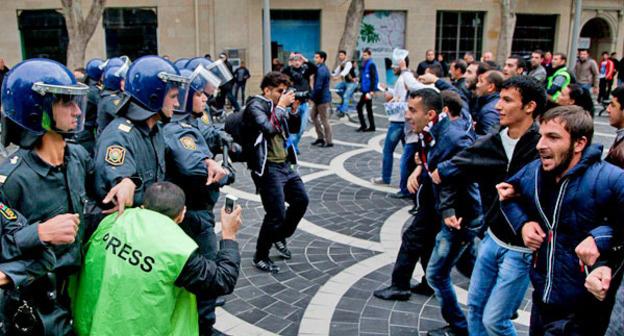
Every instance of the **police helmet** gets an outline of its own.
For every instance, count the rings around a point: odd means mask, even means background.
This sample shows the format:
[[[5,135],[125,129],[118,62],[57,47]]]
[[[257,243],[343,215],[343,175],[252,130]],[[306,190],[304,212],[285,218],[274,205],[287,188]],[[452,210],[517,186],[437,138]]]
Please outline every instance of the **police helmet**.
[[[101,78],[103,72],[103,68],[100,68],[100,65],[104,63],[103,59],[95,58],[90,60],[89,60],[85,66],[86,70],[87,77],[91,78],[91,79],[99,82]]]
[[[125,92],[145,110],[141,112],[134,109],[135,115],[127,115],[130,119],[137,120],[144,120],[156,114],[160,113],[163,117],[168,118],[172,115],[175,109],[185,110],[185,107],[180,103],[178,107],[178,102],[186,102],[186,99],[178,99],[179,94],[185,89],[188,83],[188,79],[180,75],[180,73],[171,62],[161,57],[152,55],[148,55],[140,58],[133,62],[126,75]]]
[[[186,69],[185,68],[185,67],[189,60],[188,58],[180,58],[174,62],[174,64],[178,70]]]
[[[11,142],[19,143],[21,136],[27,133],[37,138],[49,130],[64,135],[72,135],[83,130],[87,99],[88,86],[78,82],[72,72],[63,65],[53,60],[38,58],[23,61],[10,70],[3,81],[1,94],[2,106],[2,144],[6,145]],[[9,138],[10,128],[19,128],[20,134]]]

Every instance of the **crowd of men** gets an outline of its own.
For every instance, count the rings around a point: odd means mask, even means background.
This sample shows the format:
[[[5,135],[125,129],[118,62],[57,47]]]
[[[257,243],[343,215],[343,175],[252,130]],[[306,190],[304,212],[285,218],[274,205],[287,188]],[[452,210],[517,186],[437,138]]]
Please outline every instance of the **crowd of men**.
[[[412,221],[405,229],[389,287],[374,291],[375,298],[406,301],[412,294],[435,295],[448,326],[428,332],[432,335],[515,335],[514,320],[530,283],[532,287],[531,335],[622,335],[624,319],[624,286],[620,285],[624,246],[621,217],[616,214],[624,204],[624,86],[610,91],[615,74],[614,55],[604,54],[599,69],[586,50],[580,50],[574,72],[568,71],[566,54],[534,51],[528,62],[514,54],[499,66],[488,51],[479,62],[469,53],[445,66],[431,49],[413,73],[407,50],[394,49],[391,64],[397,79],[392,88],[381,83],[370,49],[364,49],[359,67],[340,50],[338,67],[332,72],[326,67],[327,53],[315,51],[313,63],[297,52],[290,53],[287,66],[263,75],[259,94],[244,99],[246,81],[251,75],[244,66],[234,71],[223,53],[215,63],[203,56],[173,62],[158,56],[144,56],[133,61],[124,56],[105,60],[95,59],[73,72],[58,62],[45,59],[29,59],[2,73],[2,147],[19,146],[0,165],[0,281],[1,290],[0,335],[87,335],[92,334],[215,335],[215,308],[235,286],[241,261],[236,240],[242,209],[231,204],[220,211],[222,241],[217,244],[214,209],[222,187],[235,181],[231,160],[245,162],[266,212],[258,234],[253,263],[261,272],[276,273],[281,269],[269,256],[272,246],[283,260],[292,258],[287,241],[305,214],[309,201],[303,182],[296,169],[300,140],[311,118],[318,138],[311,144],[320,148],[333,147],[330,113],[332,77],[341,100],[337,108],[338,118],[348,112],[355,89],[362,93],[355,107],[359,118],[358,132],[376,131],[372,105],[381,90],[389,123],[383,150],[381,177],[370,180],[374,184],[390,184],[394,149],[403,142],[398,198],[413,198]],[[603,161],[603,146],[593,143],[594,93],[606,107],[611,125],[617,129],[616,140]],[[467,316],[460,307],[450,276],[454,266],[470,279]],[[426,274],[419,284],[411,285],[412,274],[419,260]],[[234,111],[226,116],[221,114],[226,98]],[[119,297],[133,297],[132,305],[120,303]],[[216,116],[224,117],[224,127],[214,123]]]

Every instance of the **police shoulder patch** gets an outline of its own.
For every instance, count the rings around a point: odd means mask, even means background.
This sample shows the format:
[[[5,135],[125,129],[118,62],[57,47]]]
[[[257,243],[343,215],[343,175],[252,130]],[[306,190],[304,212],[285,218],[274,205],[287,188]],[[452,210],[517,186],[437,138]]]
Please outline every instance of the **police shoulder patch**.
[[[195,141],[192,137],[188,136],[185,136],[180,138],[180,141],[184,148],[188,150],[196,150],[196,145]]]
[[[121,101],[121,99],[116,99],[111,102],[116,106],[118,106]]]
[[[6,219],[10,221],[13,221],[17,219],[17,216],[13,210],[4,204],[5,203],[0,202],[0,214]]]
[[[132,128],[133,127],[125,124],[119,124],[118,129],[124,132],[129,133]]]
[[[112,145],[107,147],[105,161],[110,164],[116,166],[118,166],[123,165],[125,157],[126,151],[126,149],[120,146],[116,145]]]

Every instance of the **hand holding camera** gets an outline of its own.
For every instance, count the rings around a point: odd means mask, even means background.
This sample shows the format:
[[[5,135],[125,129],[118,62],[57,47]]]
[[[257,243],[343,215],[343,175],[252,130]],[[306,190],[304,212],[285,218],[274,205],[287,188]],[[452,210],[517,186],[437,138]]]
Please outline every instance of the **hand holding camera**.
[[[281,95],[277,105],[282,108],[286,108],[292,104],[295,100],[295,90],[293,89],[289,89],[289,90],[285,92]]]

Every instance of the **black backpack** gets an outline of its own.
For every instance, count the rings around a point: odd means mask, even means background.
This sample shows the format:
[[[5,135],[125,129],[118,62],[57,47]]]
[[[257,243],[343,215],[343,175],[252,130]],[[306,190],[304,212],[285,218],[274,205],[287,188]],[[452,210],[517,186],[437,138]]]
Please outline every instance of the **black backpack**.
[[[245,107],[239,111],[230,114],[225,118],[224,129],[232,138],[235,143],[239,144],[242,148],[241,152],[236,155],[231,157],[232,161],[239,162],[245,162],[250,158],[251,152],[253,149],[253,141],[256,141],[250,135],[251,129],[245,123],[245,114],[250,101],[255,98],[253,96],[248,98]]]

